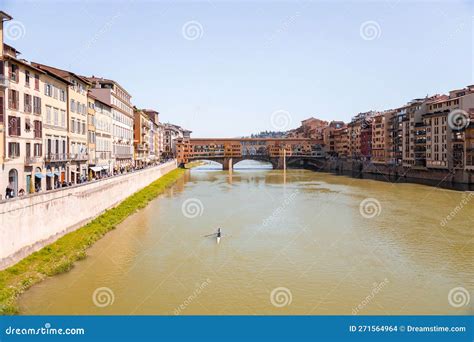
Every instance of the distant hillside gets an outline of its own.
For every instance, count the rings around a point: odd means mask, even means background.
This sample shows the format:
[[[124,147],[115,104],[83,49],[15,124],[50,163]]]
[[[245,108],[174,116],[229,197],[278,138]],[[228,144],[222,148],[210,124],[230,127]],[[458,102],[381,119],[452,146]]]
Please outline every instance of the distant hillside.
[[[258,133],[250,135],[250,138],[282,138],[286,137],[287,134],[286,130],[285,132],[277,131],[263,131]]]

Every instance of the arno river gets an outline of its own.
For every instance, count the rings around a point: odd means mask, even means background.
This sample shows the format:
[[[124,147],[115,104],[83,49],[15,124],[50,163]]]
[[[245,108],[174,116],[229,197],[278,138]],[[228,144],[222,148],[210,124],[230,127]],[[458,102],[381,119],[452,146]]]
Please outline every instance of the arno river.
[[[136,214],[130,217],[91,248],[86,259],[77,263],[72,271],[45,281],[27,291],[20,302],[23,314],[323,314],[473,314],[472,305],[463,305],[463,293],[455,293],[460,286],[472,294],[474,283],[474,194],[412,184],[396,184],[300,170],[241,169],[231,173],[218,170],[208,170],[209,166],[189,171],[176,185]],[[223,236],[218,245],[215,238],[203,236],[214,232],[220,226]]]

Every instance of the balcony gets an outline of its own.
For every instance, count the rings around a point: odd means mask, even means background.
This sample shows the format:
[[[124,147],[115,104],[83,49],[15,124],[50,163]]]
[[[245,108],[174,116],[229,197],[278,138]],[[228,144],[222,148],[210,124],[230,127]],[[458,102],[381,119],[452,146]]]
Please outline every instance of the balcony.
[[[89,155],[86,153],[70,153],[69,155],[69,159],[73,161],[87,161],[89,159]]]
[[[36,157],[28,156],[26,157],[25,158],[25,165],[30,166],[34,164],[38,164],[42,163],[42,157]]]
[[[0,88],[8,88],[9,86],[9,82],[8,78],[5,77],[5,75],[0,75]]]
[[[50,153],[45,155],[45,161],[50,162],[54,162],[65,161],[69,160],[68,157],[69,156],[65,153]]]

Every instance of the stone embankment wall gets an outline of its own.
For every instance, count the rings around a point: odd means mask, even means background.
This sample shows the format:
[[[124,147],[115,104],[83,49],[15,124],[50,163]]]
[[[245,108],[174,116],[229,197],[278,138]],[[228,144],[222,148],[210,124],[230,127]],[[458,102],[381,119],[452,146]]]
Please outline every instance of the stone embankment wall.
[[[175,160],[170,162],[131,173],[80,185],[68,188],[54,190],[25,197],[12,199],[0,202],[0,269],[4,269],[62,236],[80,227],[108,209],[115,206],[126,198],[177,167]]]
[[[371,175],[378,176],[382,176],[392,181],[409,181],[419,183],[431,182],[435,184],[439,182],[457,184],[474,185],[474,172],[468,172],[464,170],[454,170],[454,171],[439,169],[440,170],[414,167],[410,168],[400,166],[391,166],[380,164],[373,164],[369,162],[340,160],[334,160],[327,160],[323,162],[313,162],[309,160],[306,165],[308,168],[315,169],[320,171],[344,174]]]

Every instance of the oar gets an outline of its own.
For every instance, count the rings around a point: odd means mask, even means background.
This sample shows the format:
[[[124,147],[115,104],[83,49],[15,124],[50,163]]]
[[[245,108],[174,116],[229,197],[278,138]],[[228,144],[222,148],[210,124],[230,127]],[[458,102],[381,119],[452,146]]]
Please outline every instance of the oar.
[[[217,234],[218,233],[215,233],[211,234],[203,236],[203,237],[207,237],[212,236]]]

